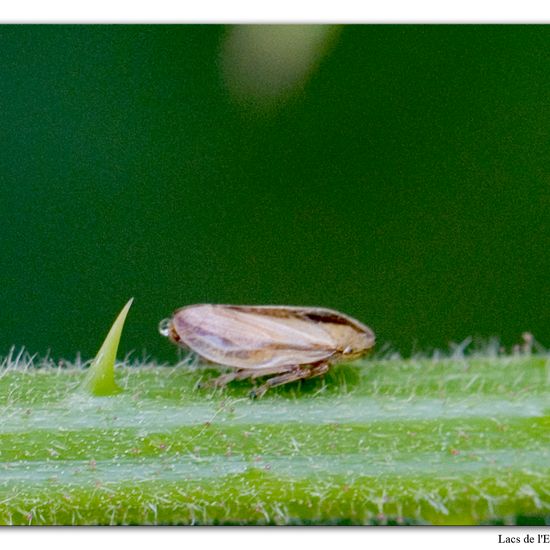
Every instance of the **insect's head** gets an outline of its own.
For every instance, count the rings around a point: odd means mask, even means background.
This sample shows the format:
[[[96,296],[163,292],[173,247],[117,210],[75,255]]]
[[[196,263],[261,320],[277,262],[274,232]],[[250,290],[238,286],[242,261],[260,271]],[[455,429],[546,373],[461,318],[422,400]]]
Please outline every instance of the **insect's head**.
[[[349,345],[343,349],[342,353],[344,357],[347,361],[352,361],[361,357],[362,357],[372,349],[373,345],[369,344],[362,344],[358,346],[353,346]]]
[[[370,328],[354,320],[349,320],[349,323],[331,323],[325,325],[325,329],[328,329],[331,336],[336,343],[339,353],[347,360],[353,360],[365,355],[370,350],[374,347],[375,341],[375,336]]]

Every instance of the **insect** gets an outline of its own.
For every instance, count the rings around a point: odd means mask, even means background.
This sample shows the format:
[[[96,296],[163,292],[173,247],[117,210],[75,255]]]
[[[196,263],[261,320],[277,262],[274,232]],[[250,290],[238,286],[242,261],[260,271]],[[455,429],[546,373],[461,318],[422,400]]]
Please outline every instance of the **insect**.
[[[166,319],[159,324],[159,331],[173,342],[194,352],[209,362],[229,367],[233,370],[214,379],[207,385],[224,386],[231,381],[270,376],[263,385],[251,392],[251,397],[260,397],[270,388],[298,380],[320,376],[326,373],[334,363],[356,359],[374,347],[375,335],[369,327],[350,317],[334,310],[314,307],[274,306],[246,306],[199,304],[184,307],[175,311],[171,319]]]

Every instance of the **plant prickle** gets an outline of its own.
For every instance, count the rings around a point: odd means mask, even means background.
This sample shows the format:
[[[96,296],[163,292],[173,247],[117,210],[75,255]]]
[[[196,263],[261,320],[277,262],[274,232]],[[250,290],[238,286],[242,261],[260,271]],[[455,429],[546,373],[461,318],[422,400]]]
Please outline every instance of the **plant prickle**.
[[[374,346],[375,336],[371,328],[344,314],[327,308],[283,306],[245,306],[198,304],[177,309],[171,318],[160,322],[159,331],[173,342],[194,352],[208,362],[229,367],[233,370],[210,381],[209,385],[222,386],[233,380],[253,379],[270,376],[263,385],[251,392],[252,397],[260,397],[270,388],[294,381],[324,375],[334,363],[356,359],[364,355]]]
[[[82,386],[84,390],[94,396],[108,396],[116,394],[123,390],[116,384],[114,373],[117,350],[126,317],[129,310],[133,302],[133,298],[127,302],[111,327],[103,343],[91,365]]]

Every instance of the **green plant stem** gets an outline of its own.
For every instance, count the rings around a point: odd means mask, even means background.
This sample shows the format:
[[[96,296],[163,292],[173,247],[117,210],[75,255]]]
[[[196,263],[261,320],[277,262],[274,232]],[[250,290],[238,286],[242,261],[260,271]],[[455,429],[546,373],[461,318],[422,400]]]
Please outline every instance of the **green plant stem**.
[[[0,524],[253,524],[416,523],[455,524],[549,522],[550,511],[550,363],[546,356],[519,355],[430,360],[369,360],[350,366],[335,367],[325,378],[277,388],[258,401],[248,399],[249,382],[236,383],[223,390],[196,390],[198,381],[215,373],[186,368],[149,365],[117,367],[115,376],[125,392],[111,397],[90,397],[78,391],[87,372],[81,367],[57,368],[10,358],[0,370]]]

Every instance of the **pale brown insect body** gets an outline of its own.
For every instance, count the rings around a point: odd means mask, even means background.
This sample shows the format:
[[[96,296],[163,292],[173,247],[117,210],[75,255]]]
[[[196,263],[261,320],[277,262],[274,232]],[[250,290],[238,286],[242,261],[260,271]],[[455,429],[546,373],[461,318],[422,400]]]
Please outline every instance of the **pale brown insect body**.
[[[222,386],[233,380],[271,376],[261,387],[253,391],[253,396],[261,396],[271,387],[297,380],[325,374],[334,363],[356,359],[366,353],[374,346],[375,336],[370,328],[351,317],[330,309],[286,306],[244,306],[199,304],[178,309],[169,321],[161,322],[161,333],[167,336],[175,343],[191,350],[207,361],[235,369],[215,379],[211,383],[217,386]]]

